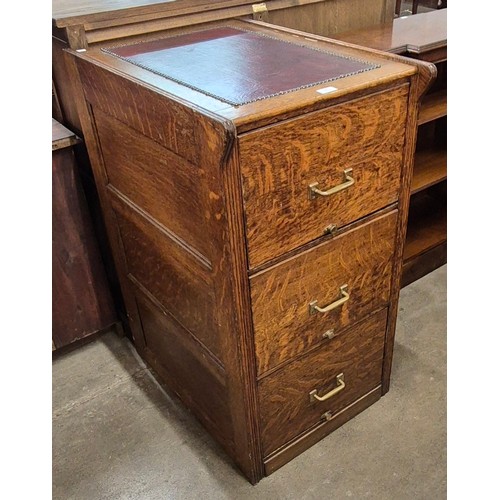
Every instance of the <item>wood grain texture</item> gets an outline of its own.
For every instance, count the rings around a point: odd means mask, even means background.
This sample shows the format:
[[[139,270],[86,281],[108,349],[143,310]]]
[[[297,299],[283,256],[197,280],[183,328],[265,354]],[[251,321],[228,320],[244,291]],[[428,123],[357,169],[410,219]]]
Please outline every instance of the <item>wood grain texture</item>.
[[[417,150],[415,156],[411,192],[413,194],[439,183],[447,178],[447,150],[440,147]]]
[[[268,455],[309,428],[320,423],[325,412],[331,411],[333,415],[380,385],[382,374],[382,364],[387,314],[386,308],[336,337],[331,342],[292,362],[285,370],[281,370],[261,380],[259,384],[259,394],[261,413],[261,423],[264,457]],[[336,377],[341,373],[345,374],[345,390],[324,402],[310,401],[309,393],[316,388],[320,396],[336,387]]]
[[[157,299],[167,311],[200,340],[219,360],[222,356],[217,327],[214,323],[212,311],[214,306],[213,280],[209,269],[205,268],[166,235],[160,226],[156,226],[136,209],[117,197],[113,197],[112,202],[115,211],[126,256],[127,272]]]
[[[229,106],[99,51],[101,46],[89,47],[85,53],[74,53],[83,85],[87,111],[83,121],[122,286],[138,351],[203,422],[251,482],[338,426],[380,396],[380,386],[390,353],[383,340],[391,341],[392,329],[385,329],[387,315],[392,322],[397,308],[396,282],[399,276],[405,213],[394,210],[396,205],[405,212],[400,197],[409,193],[411,161],[407,151],[414,145],[414,136],[407,137],[405,125],[416,126],[416,100],[432,78],[431,71],[397,57],[257,23],[230,21],[227,25],[258,31],[289,41],[295,41],[381,64],[381,68],[339,80],[337,93],[319,97],[314,87],[240,107]],[[244,172],[247,151],[257,155],[261,146],[267,156],[286,149],[289,137],[294,137],[292,122],[299,123],[294,155],[301,161],[291,161],[283,154],[276,180],[293,187],[291,198],[300,205],[298,176],[303,175],[302,151],[308,152],[309,161],[345,158],[362,173],[356,181],[372,193],[356,202],[362,206],[352,207],[350,217],[337,208],[345,219],[343,232],[368,229],[366,249],[354,246],[354,267],[363,277],[358,288],[362,297],[363,280],[384,296],[384,284],[390,275],[389,299],[358,311],[354,324],[354,311],[332,341],[311,346],[258,377],[252,311],[251,281],[288,264],[287,259],[320,260],[333,267],[333,255],[343,248],[328,251],[325,236],[308,234],[308,226],[289,228],[277,238],[280,243],[262,262],[273,262],[273,268],[253,267],[247,246],[248,192],[245,182],[257,171]],[[309,379],[322,394],[333,386],[337,368],[344,370],[348,385],[330,409],[337,415],[323,426],[320,414],[305,407],[295,392]],[[207,242],[181,226],[201,206]],[[292,239],[289,248],[298,253],[284,255],[281,243],[294,231],[305,234],[303,242]],[[203,171],[199,180],[200,198],[195,192],[191,201],[177,199],[196,185],[193,174]],[[200,396],[192,385],[206,370],[215,381],[207,381]],[[264,140],[244,152],[242,146],[247,137],[260,134]],[[370,251],[379,252],[386,263],[370,264]],[[176,199],[162,203],[161,194],[169,190]],[[380,281],[363,272],[364,266],[373,268]],[[213,332],[194,332],[205,321]],[[326,227],[337,212],[325,210]],[[343,169],[338,167],[336,177],[318,180],[337,182]],[[308,166],[327,175],[328,166]],[[286,403],[273,399],[282,389]],[[314,371],[306,360],[318,358]],[[391,221],[384,230],[377,225],[381,221]],[[216,395],[213,404],[208,396],[214,389]],[[343,132],[342,124],[347,121],[349,133]],[[176,345],[168,352],[171,339]],[[370,179],[376,188],[367,187]]]
[[[407,235],[404,250],[404,262],[411,260],[430,249],[445,242],[447,238],[447,208],[446,197],[441,194],[447,188],[436,185],[433,190],[430,189],[423,191],[412,197],[409,211]]]
[[[394,12],[394,0],[372,0],[368,3],[363,0],[326,0],[320,3],[281,10],[271,11],[268,22],[272,24],[330,37],[334,36],[338,32],[370,26],[390,20],[387,16],[390,11]]]
[[[53,152],[52,161],[52,282],[52,337],[56,347],[60,348],[111,326],[117,319],[105,274],[103,265],[91,223],[86,202],[81,185],[72,149],[66,148]]]
[[[313,427],[307,430],[269,456],[264,459],[265,469],[266,475],[270,475],[297,456],[315,444],[319,441],[380,399],[381,395],[381,387],[379,386],[349,405],[335,415],[332,419],[327,421],[323,420]]]
[[[435,246],[432,246],[413,258],[403,263],[403,271],[401,281],[401,288],[406,286],[419,279],[447,263],[447,240]]]
[[[404,86],[391,91],[363,98],[247,135],[239,140],[241,155],[250,267],[254,267],[323,235],[330,224],[341,227],[398,200],[408,88]],[[308,186],[316,181],[323,190],[344,182],[343,170],[353,168],[354,185],[329,197],[310,200],[308,196]],[[279,147],[282,142],[287,144],[286,148]]]
[[[79,61],[86,100],[104,113],[126,124],[135,130],[189,161],[195,164],[199,164],[200,152],[194,145],[201,143],[201,133],[197,128],[199,123],[193,110],[175,101],[169,101],[154,91],[127,79],[121,78],[117,75],[109,71],[104,71],[100,68],[80,59]]]
[[[173,238],[179,239],[187,245],[193,247],[193,253],[198,253],[201,260],[205,260],[210,266],[209,257],[214,251],[212,241],[206,237],[206,225],[211,214],[208,209],[208,193],[203,166],[194,165],[150,139],[115,119],[106,115],[96,108],[94,113],[108,179],[111,185],[171,232]],[[189,217],[179,217],[179,214],[189,214]]]
[[[224,195],[214,202],[223,203],[223,209],[225,225],[220,227],[220,238],[223,243],[222,258],[219,262],[219,272],[216,276],[216,289],[218,304],[214,314],[224,333],[224,348],[226,356],[226,368],[231,374],[228,386],[228,390],[238,451],[235,455],[237,464],[253,484],[259,481],[265,474],[262,459],[262,444],[260,436],[256,366],[251,311],[250,287],[247,273],[248,265],[248,257],[246,252],[242,189],[238,147],[236,141],[236,131],[233,127],[234,146],[225,164],[221,166],[222,175],[220,180]]]
[[[258,373],[262,374],[280,363],[293,358],[318,344],[332,342],[321,336],[329,329],[339,336],[343,330],[375,310],[388,304],[392,272],[397,213],[393,211],[389,214],[356,228],[251,278],[252,303]],[[342,306],[328,313],[309,314],[309,302],[317,299],[321,307],[339,298],[339,287],[348,283],[349,300]]]
[[[234,448],[231,427],[231,419],[226,391],[226,373],[215,364],[210,363],[208,358],[199,351],[186,332],[167,314],[162,314],[155,305],[139,293],[137,299],[141,322],[146,343],[144,352],[147,359],[159,373],[162,379],[171,390],[184,401],[228,452],[232,452]]]
[[[211,320],[217,327],[218,340],[222,345],[221,359],[227,374],[227,396],[232,425],[214,436],[224,445],[229,439],[236,444],[228,452],[250,481],[255,482],[263,476],[257,424],[255,363],[251,360],[254,352],[247,347],[253,344],[249,311],[246,253],[242,233],[242,212],[237,209],[238,199],[235,185],[240,177],[235,163],[228,160],[234,142],[235,130],[233,125],[206,111],[201,112],[196,106],[188,106],[171,95],[166,95],[86,63],[79,67],[85,85],[91,85],[87,95],[101,111],[109,114],[200,168],[205,168],[209,217],[206,226],[206,235],[214,244],[214,255],[210,255],[215,305],[211,311]],[[149,262],[158,255],[154,242],[145,246],[136,240],[128,250],[123,236],[129,229],[121,230],[120,240],[115,251],[123,273],[127,275],[127,264],[141,245]],[[120,194],[112,188],[102,189],[108,184],[100,149],[99,175],[100,195],[105,198],[110,210],[108,214],[115,229],[119,227],[120,213],[110,202]],[[154,359],[144,344],[139,349],[160,374],[169,375],[162,356]],[[119,91],[122,85],[130,90],[128,102],[114,101],[110,86]],[[135,295],[134,283],[121,280],[129,299]],[[184,304],[178,314],[193,315],[199,314]],[[131,317],[135,325],[140,324],[139,315],[132,310]],[[150,227],[155,222],[145,217],[149,234],[157,229]],[[185,270],[177,269],[171,272],[170,281]],[[190,213],[178,213],[178,218],[190,217]],[[183,397],[184,403],[190,408],[191,399]],[[143,280],[153,281],[156,277],[142,276]],[[130,240],[138,233],[132,227]],[[177,134],[184,134],[177,140]]]
[[[81,98],[78,75],[71,71],[75,68],[73,59],[63,50],[69,47],[67,44],[53,37],[52,40],[52,71],[55,89],[61,108],[64,124],[69,125],[74,130],[81,132],[82,128],[80,121],[79,113],[76,100],[78,96]]]
[[[421,125],[440,118],[447,115],[447,93],[445,89],[440,91],[431,93],[425,96],[421,105],[418,120],[418,124]]]

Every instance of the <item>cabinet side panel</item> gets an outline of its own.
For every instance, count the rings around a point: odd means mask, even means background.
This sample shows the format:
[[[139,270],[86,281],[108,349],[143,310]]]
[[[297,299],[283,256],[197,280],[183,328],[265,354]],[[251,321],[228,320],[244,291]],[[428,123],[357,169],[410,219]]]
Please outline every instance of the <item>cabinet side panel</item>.
[[[161,313],[156,305],[140,292],[136,292],[136,298],[145,339],[145,348],[141,354],[157,373],[168,389],[179,397],[205,426],[228,453],[232,454],[234,450],[234,444],[230,430],[232,426],[226,390],[226,377],[223,369],[209,362],[184,329],[167,314]]]
[[[201,344],[220,360],[221,351],[217,327],[213,320],[213,310],[215,306],[213,283],[210,272],[164,233],[160,228],[120,199],[113,199],[112,204],[115,212],[126,257],[127,276],[134,283],[155,298],[156,302],[161,309],[167,311],[193,335],[198,339]]]
[[[79,60],[80,74],[87,101],[108,115],[122,122],[194,164],[198,164],[201,153],[199,146],[205,138],[200,127],[200,114],[178,102],[169,99],[164,96],[109,71],[104,70],[86,61]]]
[[[206,173],[203,167],[191,163],[175,153],[94,107],[94,114],[109,183],[117,190],[174,234],[178,238],[208,259],[213,251],[210,239],[206,238],[206,223],[210,216],[206,201]]]
[[[128,313],[140,339],[136,344],[141,355],[154,366],[156,372],[195,414],[222,445],[249,479],[254,483],[264,475],[257,428],[256,384],[244,231],[239,166],[234,148],[236,132],[232,124],[175,98],[78,57],[78,65],[90,115],[86,128],[86,139],[92,141],[92,164],[97,173],[100,198],[106,199],[108,230],[115,233],[114,258],[120,261],[121,285],[126,291]],[[203,370],[190,374],[183,366],[178,366],[166,347],[164,336],[175,333],[172,325],[183,325],[176,329],[178,338],[186,341],[193,359],[203,355],[203,350],[190,336],[196,328],[187,324],[199,315],[192,297],[202,301],[200,308],[204,310],[207,329],[214,327],[206,338],[198,331],[196,338],[220,355],[220,359],[206,358],[213,368],[223,367],[223,390],[215,384],[213,390],[221,397],[212,405],[206,400],[201,409],[194,383],[203,375]],[[111,160],[114,131],[126,129],[128,140],[133,136],[139,143],[127,144],[129,154]],[[185,287],[185,301],[179,301],[171,284],[176,282]],[[156,167],[140,165],[144,147],[149,151],[147,157]],[[104,122],[113,126],[102,135],[99,129]],[[202,206],[202,227],[194,228]],[[161,206],[161,193],[172,197]],[[200,174],[197,179],[189,177],[194,171]],[[182,185],[187,186],[188,192],[178,191]],[[182,194],[192,200],[177,200]],[[190,230],[182,233],[183,225]],[[100,116],[100,125],[94,120]]]

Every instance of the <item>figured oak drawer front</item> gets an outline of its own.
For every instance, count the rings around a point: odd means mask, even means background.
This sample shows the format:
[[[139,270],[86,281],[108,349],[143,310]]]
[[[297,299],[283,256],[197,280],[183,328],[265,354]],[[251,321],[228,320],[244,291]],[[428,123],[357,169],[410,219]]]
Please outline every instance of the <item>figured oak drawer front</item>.
[[[387,309],[383,309],[344,332],[330,343],[324,345],[261,380],[259,384],[259,396],[261,412],[261,429],[265,457],[303,432],[332,418],[337,413],[378,386],[381,382]]]
[[[378,308],[385,306],[389,300],[397,217],[395,210],[372,221],[359,226],[252,277],[251,282],[251,291],[258,375],[320,343],[328,343],[344,329]]]
[[[398,200],[407,110],[408,86],[404,86],[342,104],[245,135],[239,139],[250,269],[256,267],[279,255],[298,247],[325,234],[332,226],[341,227]]]

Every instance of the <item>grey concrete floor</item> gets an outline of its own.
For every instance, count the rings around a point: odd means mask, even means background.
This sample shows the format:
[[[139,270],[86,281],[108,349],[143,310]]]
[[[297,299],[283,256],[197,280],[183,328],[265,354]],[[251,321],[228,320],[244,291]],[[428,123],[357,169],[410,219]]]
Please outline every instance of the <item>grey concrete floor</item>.
[[[269,477],[253,487],[241,476],[196,420],[175,401],[168,397],[149,372],[127,340],[110,333],[90,344],[56,359],[53,363],[53,499],[60,499],[250,499],[318,499],[365,498],[389,500],[446,499],[446,265],[404,289],[400,301],[391,389],[381,400]]]

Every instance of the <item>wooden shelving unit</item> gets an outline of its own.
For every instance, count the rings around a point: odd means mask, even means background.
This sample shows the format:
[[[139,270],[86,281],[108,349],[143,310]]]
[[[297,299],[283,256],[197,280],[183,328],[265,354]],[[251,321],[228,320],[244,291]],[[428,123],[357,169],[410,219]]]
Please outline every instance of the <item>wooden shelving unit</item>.
[[[447,112],[447,101],[446,88],[432,93],[431,93],[424,97],[419,114],[418,123],[420,125],[433,121],[446,116]]]
[[[413,195],[434,185],[447,179],[447,153],[446,148],[438,147],[425,150],[417,151],[415,155],[413,177],[411,191]]]
[[[405,286],[419,278],[446,262],[447,240],[447,215],[446,192],[446,182],[441,182],[412,196],[408,222],[406,242],[404,250],[403,276],[401,286]]]
[[[428,94],[422,101],[418,122],[419,126],[417,145],[415,154],[408,225],[403,260],[403,273],[401,286],[405,286],[447,262],[447,223],[446,200],[447,182],[446,99],[446,81],[447,61],[435,62],[438,72],[438,78]]]
[[[446,241],[447,214],[446,211],[446,200],[442,198],[442,193],[430,193],[430,189],[420,193],[420,196],[415,196],[410,207],[410,211],[408,223],[406,243],[404,251],[404,261],[406,262],[415,258]]]

